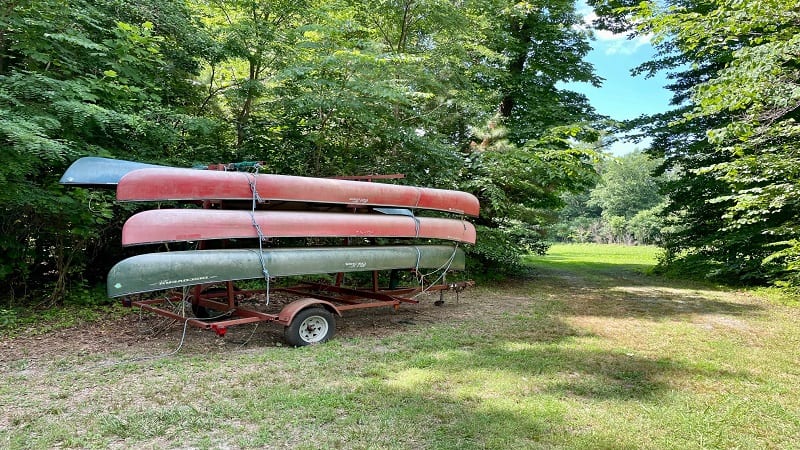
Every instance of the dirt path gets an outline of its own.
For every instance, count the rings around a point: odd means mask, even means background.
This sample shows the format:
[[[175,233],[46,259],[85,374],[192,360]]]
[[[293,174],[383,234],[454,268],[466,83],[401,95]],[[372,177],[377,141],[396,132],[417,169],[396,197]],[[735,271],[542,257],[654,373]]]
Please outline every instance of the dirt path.
[[[0,338],[0,364],[31,369],[39,365],[68,360],[102,357],[110,362],[156,357],[174,352],[179,348],[182,353],[204,354],[240,350],[246,348],[285,346],[283,327],[275,324],[243,325],[230,327],[225,337],[221,338],[211,331],[188,327],[176,321],[147,313],[143,313],[134,308],[131,313],[121,318],[108,318],[53,332],[35,335],[22,335],[12,339]],[[458,294],[446,293],[444,304],[437,306],[438,294],[423,294],[418,305],[403,305],[396,311],[391,308],[378,308],[350,311],[337,320],[336,338],[343,339],[398,335],[410,327],[444,321],[462,321],[474,316],[484,316],[497,308],[499,298],[488,298],[486,288],[480,288]],[[244,306],[267,312],[275,312],[294,299],[286,296],[274,298],[269,306],[264,306],[263,298],[246,301]]]

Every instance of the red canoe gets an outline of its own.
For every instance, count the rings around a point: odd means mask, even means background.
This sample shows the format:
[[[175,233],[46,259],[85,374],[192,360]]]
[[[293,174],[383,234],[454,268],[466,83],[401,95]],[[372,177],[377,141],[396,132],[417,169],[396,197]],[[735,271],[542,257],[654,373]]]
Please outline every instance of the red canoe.
[[[374,237],[423,238],[442,239],[475,244],[476,232],[472,224],[463,220],[396,215],[278,211],[256,211],[252,214],[261,229],[263,237]],[[251,212],[246,210],[191,209],[156,209],[138,213],[128,219],[122,230],[122,242],[124,246],[155,243],[238,238],[257,238],[258,234],[252,222]]]
[[[267,174],[254,175],[244,172],[209,171],[177,168],[145,168],[130,172],[121,178],[117,187],[117,199],[121,201],[213,200],[246,200],[252,198],[251,186],[255,187],[261,200],[284,201],[354,205],[387,206],[436,210],[475,216],[479,215],[479,203],[476,197],[468,193],[458,191],[355,181]]]

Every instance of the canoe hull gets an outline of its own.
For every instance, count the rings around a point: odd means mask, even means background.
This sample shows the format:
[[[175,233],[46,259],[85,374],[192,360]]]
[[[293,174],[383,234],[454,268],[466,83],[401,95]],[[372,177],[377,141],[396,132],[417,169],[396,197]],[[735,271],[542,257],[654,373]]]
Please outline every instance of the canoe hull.
[[[109,273],[107,281],[108,296],[114,297],[186,286],[235,280],[263,278],[259,249],[235,249],[230,250],[203,250],[144,254],[125,259],[114,266]],[[386,246],[382,247],[346,247],[265,249],[262,255],[270,277],[363,271],[420,268],[447,268],[451,270],[464,270],[465,256],[463,250],[449,246]]]
[[[216,200],[244,200],[253,198],[252,187],[256,189],[260,199],[265,200],[335,204],[381,206],[427,209],[477,216],[479,212],[479,204],[476,197],[468,193],[458,191],[346,180],[267,174],[254,175],[242,172],[208,171],[174,168],[147,168],[128,173],[120,179],[117,189],[117,199],[121,201]]]
[[[124,175],[135,170],[146,168],[163,168],[164,166],[98,157],[82,157],[77,160],[65,171],[60,180],[61,184],[73,186],[98,187],[114,187]]]
[[[253,219],[258,224],[264,237],[383,237],[441,239],[474,244],[476,237],[475,227],[470,223],[462,220],[439,218],[417,217],[398,215],[338,213],[327,213],[300,211],[257,211],[253,212],[241,210],[191,209],[157,209],[138,213],[128,219],[122,230],[122,242],[123,246],[158,243],[221,239],[236,239],[259,238],[257,231],[253,224]]]

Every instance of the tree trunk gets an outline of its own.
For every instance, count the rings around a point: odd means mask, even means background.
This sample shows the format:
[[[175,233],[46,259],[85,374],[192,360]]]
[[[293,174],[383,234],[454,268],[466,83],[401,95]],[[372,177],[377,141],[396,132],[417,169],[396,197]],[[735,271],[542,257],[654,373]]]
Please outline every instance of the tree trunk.
[[[250,61],[249,68],[249,75],[245,101],[238,115],[236,123],[237,137],[236,148],[240,150],[246,138],[245,128],[250,115],[254,97],[252,90],[252,83],[256,81],[259,70],[257,66],[254,62]]]

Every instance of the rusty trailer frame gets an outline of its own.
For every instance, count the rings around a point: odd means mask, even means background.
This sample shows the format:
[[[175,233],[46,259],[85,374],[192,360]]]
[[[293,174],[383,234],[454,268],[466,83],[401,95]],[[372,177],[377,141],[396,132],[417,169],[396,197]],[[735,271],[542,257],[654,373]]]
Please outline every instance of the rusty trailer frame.
[[[452,291],[457,294],[475,283],[471,281],[437,284],[424,287],[414,287],[383,289],[377,287],[377,273],[373,273],[373,289],[359,289],[340,286],[342,277],[337,275],[337,284],[307,282],[290,287],[276,288],[271,292],[282,292],[303,297],[286,305],[277,313],[267,313],[239,306],[237,299],[250,297],[264,293],[264,290],[238,290],[232,281],[225,282],[225,289],[220,291],[203,292],[208,285],[195,285],[188,299],[181,293],[159,298],[134,300],[130,298],[123,298],[123,306],[135,307],[202,329],[214,331],[219,337],[224,337],[231,326],[265,322],[273,322],[284,327],[284,336],[289,345],[302,346],[326,341],[335,335],[335,316],[342,317],[344,312],[360,309],[391,307],[397,311],[402,304],[416,304],[420,302],[414,297],[423,292],[440,292],[440,298],[434,304],[442,305],[444,291]],[[190,300],[194,313],[212,311],[219,314],[209,317],[191,317],[174,312],[164,307],[167,303]]]

